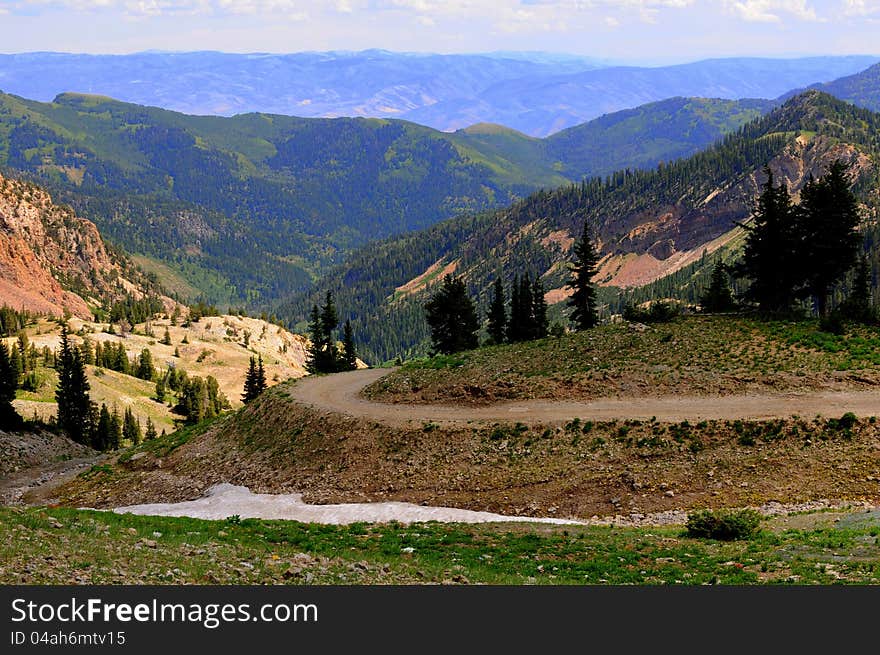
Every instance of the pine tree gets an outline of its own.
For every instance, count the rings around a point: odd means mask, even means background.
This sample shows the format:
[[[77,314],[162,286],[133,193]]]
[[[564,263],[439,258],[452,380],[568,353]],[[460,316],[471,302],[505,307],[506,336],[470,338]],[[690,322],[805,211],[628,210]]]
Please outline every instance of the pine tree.
[[[138,361],[138,365],[136,373],[136,377],[150,382],[155,376],[155,371],[150,350],[145,347],[142,351]]]
[[[320,368],[321,360],[321,352],[324,342],[324,336],[320,313],[317,304],[314,304],[310,313],[309,330],[310,343],[305,364],[306,370],[311,373],[317,373],[321,372]]]
[[[141,442],[142,436],[141,428],[139,422],[135,417],[131,409],[127,407],[124,412],[123,427],[123,439],[133,445],[137,445]]]
[[[150,417],[147,417],[146,426],[144,436],[144,441],[150,441],[157,438],[158,435],[155,426]]]
[[[538,339],[548,337],[549,325],[547,314],[548,309],[545,296],[543,285],[537,276],[532,286],[532,304],[533,338]]]
[[[786,184],[775,186],[773,172],[767,167],[765,173],[767,180],[752,212],[753,220],[752,225],[742,225],[747,232],[743,256],[734,269],[738,276],[750,279],[750,284],[744,295],[745,299],[756,303],[760,310],[771,312],[788,311],[794,303],[799,279],[796,229],[794,211]]]
[[[155,397],[156,401],[160,403],[165,403],[166,393],[167,375],[159,375],[156,381],[155,388]]]
[[[0,430],[15,430],[21,425],[21,419],[12,405],[18,386],[18,374],[13,367],[9,349],[4,341],[0,341]]]
[[[111,434],[112,430],[112,422],[110,413],[106,405],[102,403],[99,415],[96,429],[92,436],[92,447],[97,450],[102,451],[110,450],[112,438]]]
[[[321,368],[323,372],[332,372],[336,370],[338,366],[338,350],[334,334],[339,321],[338,314],[333,299],[332,292],[328,290],[326,294],[325,303],[321,311],[321,323],[324,340],[323,348],[320,354]]]
[[[122,421],[118,412],[118,408],[114,405],[113,413],[110,416],[110,420],[108,433],[107,450],[115,450],[121,447],[123,435],[122,430]]]
[[[258,357],[258,362],[256,371],[255,386],[258,395],[264,392],[267,388],[267,382],[262,357],[260,354]]]
[[[82,358],[84,365],[95,365],[95,355],[91,340],[88,338],[84,338],[80,348]],[[44,351],[44,361],[46,359]]]
[[[488,313],[488,332],[491,344],[499,344],[503,343],[506,335],[507,325],[507,318],[505,306],[505,296],[503,284],[500,276],[496,278],[493,288],[493,296]]]
[[[532,284],[530,274],[526,273],[520,280],[519,302],[520,314],[517,320],[520,327],[519,329],[521,340],[526,341],[534,339],[536,334],[536,325],[535,323]]]
[[[511,309],[509,321],[507,327],[507,340],[511,343],[515,343],[522,340],[522,309],[520,297],[520,279],[518,275],[514,275],[511,291]]]
[[[168,328],[166,326],[164,333],[161,343],[164,345],[168,345],[168,346],[172,345],[172,343],[170,333]]]
[[[350,320],[345,321],[343,333],[343,346],[341,356],[340,369],[344,371],[357,369],[357,354],[353,336],[353,332]]]
[[[719,259],[713,268],[710,284],[706,291],[700,299],[700,304],[703,310],[707,312],[728,312],[733,310],[736,306],[729,284],[727,269],[726,265]]]
[[[576,258],[574,263],[570,265],[572,279],[567,283],[566,287],[574,290],[567,303],[572,309],[570,319],[576,330],[587,330],[598,324],[597,295],[596,286],[593,280],[598,271],[599,257],[591,240],[588,225],[585,223],[581,238],[574,246],[573,251]]]
[[[250,356],[249,366],[246,377],[242,399],[243,403],[248,403],[260,395],[266,388],[265,374],[263,370],[262,358],[259,356],[259,365],[256,358]]]
[[[72,346],[69,340],[68,326],[64,324],[61,331],[61,348],[58,360],[58,374],[59,380],[55,394],[58,407],[58,424],[76,443],[87,444],[91,442],[91,437],[88,433],[91,402],[89,396],[90,387],[85,372],[79,348]]]
[[[857,200],[851,189],[848,173],[849,167],[839,159],[830,165],[826,174],[817,181],[810,179],[801,192],[801,201],[796,213],[799,242],[803,246],[798,259],[803,263],[800,268],[805,281],[802,296],[811,295],[815,300],[820,317],[827,317],[831,288],[855,265],[862,240],[857,230],[860,222]]]
[[[20,383],[21,378],[23,371],[23,367],[19,350],[16,344],[9,349],[10,365],[17,388]]]
[[[468,295],[463,280],[448,274],[443,280],[441,287],[425,305],[426,318],[431,331],[431,337],[436,351],[445,354],[476,348],[478,344],[477,333],[479,326],[475,305]]]
[[[876,313],[873,305],[872,294],[871,268],[867,257],[863,255],[859,259],[855,272],[851,291],[841,308],[846,317],[862,323],[869,324],[876,322]]]

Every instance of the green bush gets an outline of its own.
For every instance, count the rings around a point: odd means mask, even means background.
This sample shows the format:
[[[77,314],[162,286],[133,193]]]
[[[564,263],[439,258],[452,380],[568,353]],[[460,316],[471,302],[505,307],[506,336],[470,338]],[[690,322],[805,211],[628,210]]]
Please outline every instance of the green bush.
[[[743,510],[698,510],[689,514],[686,525],[687,532],[690,537],[730,541],[751,538],[757,532],[762,516],[754,510],[745,509]]]

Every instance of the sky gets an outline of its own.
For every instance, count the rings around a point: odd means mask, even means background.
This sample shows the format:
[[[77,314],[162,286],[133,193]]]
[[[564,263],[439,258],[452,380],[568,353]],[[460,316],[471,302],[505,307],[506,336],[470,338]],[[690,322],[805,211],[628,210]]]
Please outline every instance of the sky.
[[[792,56],[834,54],[880,54],[880,0],[28,0],[0,0],[0,52],[52,51],[117,54],[152,50],[186,51],[273,52],[380,49],[414,52],[467,53],[499,51],[538,51],[568,53],[615,61],[666,63],[721,56]]]

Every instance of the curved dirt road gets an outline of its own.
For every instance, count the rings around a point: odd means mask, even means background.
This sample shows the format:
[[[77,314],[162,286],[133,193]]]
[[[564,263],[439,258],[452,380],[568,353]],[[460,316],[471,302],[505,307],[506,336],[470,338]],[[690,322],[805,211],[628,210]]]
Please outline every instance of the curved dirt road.
[[[860,417],[880,415],[880,391],[822,392],[729,396],[676,396],[633,398],[606,398],[587,402],[539,400],[509,402],[480,407],[441,405],[392,404],[369,401],[359,394],[365,386],[390,373],[389,369],[364,369],[338,374],[300,379],[293,387],[291,397],[297,401],[321,410],[330,411],[393,425],[428,422],[441,423],[495,422],[556,423],[568,421],[575,417],[592,420],[635,419],[655,419],[665,422],[683,421],[786,418],[796,415],[809,419],[817,415],[836,417],[850,411]]]

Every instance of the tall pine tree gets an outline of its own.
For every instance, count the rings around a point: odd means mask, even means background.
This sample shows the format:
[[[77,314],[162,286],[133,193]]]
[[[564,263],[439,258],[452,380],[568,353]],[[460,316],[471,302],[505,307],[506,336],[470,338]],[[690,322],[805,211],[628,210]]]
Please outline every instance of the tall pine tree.
[[[0,430],[14,430],[21,426],[21,419],[12,405],[18,386],[18,373],[13,367],[9,349],[4,341],[0,341]]]
[[[61,331],[61,346],[57,366],[59,379],[55,394],[58,407],[58,423],[71,439],[78,443],[88,444],[92,441],[89,433],[91,404],[89,396],[90,389],[79,349],[70,343],[68,328],[65,322]]]
[[[478,344],[477,333],[479,326],[475,305],[468,295],[464,282],[459,278],[448,274],[443,280],[441,287],[425,305],[426,318],[429,325],[435,350],[440,353],[448,354],[464,350],[476,348]]]
[[[491,344],[499,344],[503,343],[506,335],[507,327],[507,316],[505,306],[505,294],[501,276],[497,277],[493,286],[493,295],[488,314],[488,325],[487,329]]]
[[[734,310],[736,306],[729,284],[727,269],[726,265],[719,259],[713,268],[710,284],[700,299],[700,304],[703,311],[710,312],[728,312]]]
[[[598,322],[597,297],[596,286],[593,279],[598,271],[599,256],[590,238],[589,226],[585,223],[581,237],[573,249],[575,260],[570,266],[572,277],[566,286],[574,291],[566,304],[573,309],[569,317],[576,330],[585,330],[594,327]]]
[[[757,304],[760,310],[770,312],[788,311],[794,303],[799,282],[797,243],[798,239],[792,202],[786,185],[775,186],[773,172],[767,167],[764,172],[767,178],[752,213],[753,220],[751,225],[742,225],[747,232],[743,255],[735,270],[737,275],[748,278],[750,283],[744,295],[746,299]]]
[[[343,333],[343,346],[340,361],[340,370],[357,370],[357,354],[354,340],[353,331],[350,320],[345,321]]]
[[[532,294],[532,304],[533,338],[540,339],[547,337],[549,332],[549,324],[547,315],[548,307],[545,299],[545,295],[543,285],[537,276],[533,283]]]
[[[848,173],[849,168],[843,161],[837,160],[830,165],[826,174],[817,181],[811,179],[801,191],[801,201],[796,213],[799,242],[802,247],[799,258],[804,281],[802,296],[813,296],[820,317],[826,317],[829,310],[829,297],[832,288],[856,263],[862,239],[857,230],[860,222],[857,200],[851,189]]]

